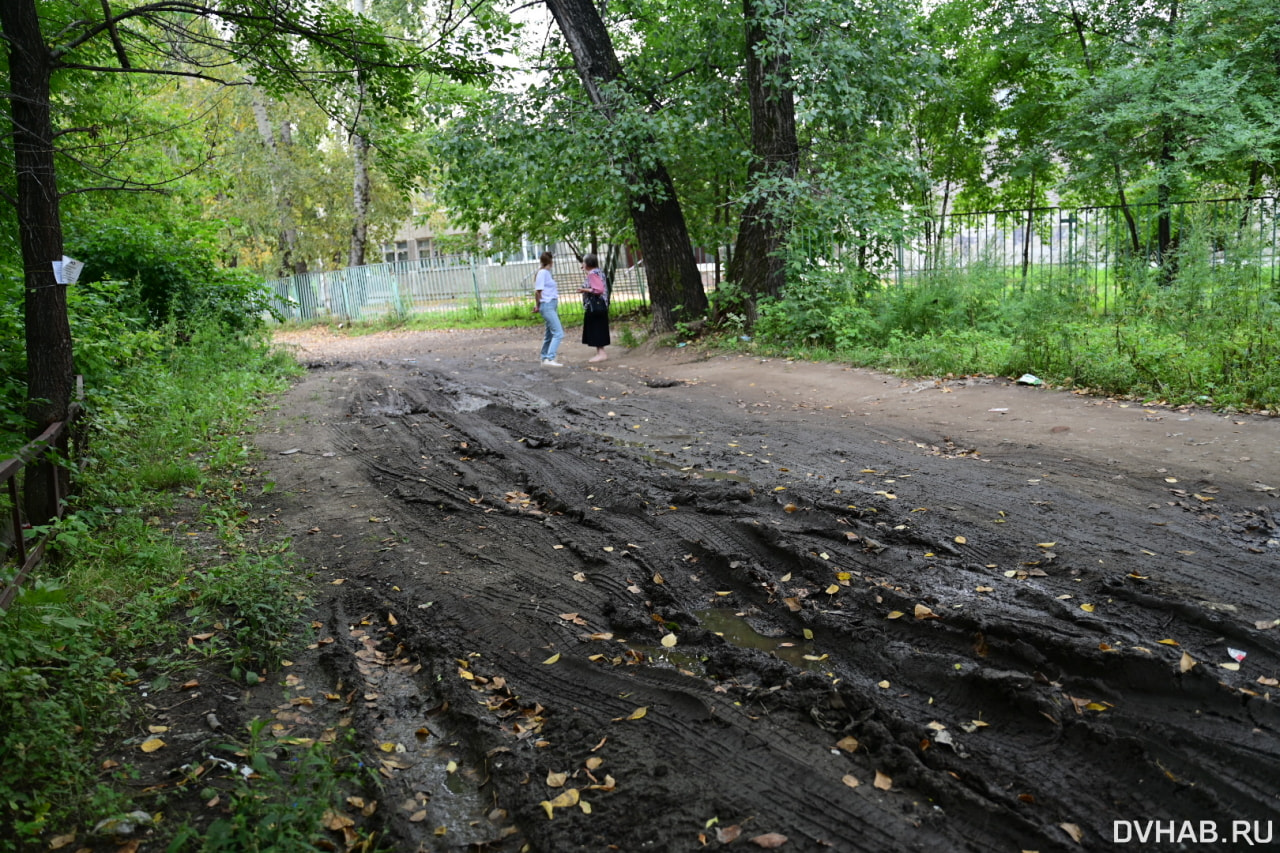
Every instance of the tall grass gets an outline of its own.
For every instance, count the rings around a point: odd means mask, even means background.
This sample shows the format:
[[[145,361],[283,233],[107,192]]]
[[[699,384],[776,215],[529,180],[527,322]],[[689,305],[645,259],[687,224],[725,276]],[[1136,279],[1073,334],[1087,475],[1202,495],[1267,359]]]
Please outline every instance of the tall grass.
[[[1188,229],[1174,256],[1158,267],[1145,260],[1113,267],[1102,275],[1094,268],[1037,269],[1025,280],[1019,271],[982,262],[942,269],[895,286],[869,280],[857,272],[819,269],[796,275],[783,299],[763,303],[755,331],[758,345],[780,352],[822,351],[857,364],[913,374],[1033,374],[1048,382],[1164,401],[1275,410],[1280,407],[1280,289],[1267,263],[1250,262],[1266,255],[1248,244],[1249,234],[1234,235],[1237,244],[1222,252],[1222,235],[1200,236]]]
[[[136,808],[119,788],[102,782],[94,753],[126,725],[138,682],[159,683],[188,664],[185,637],[217,622],[223,627],[209,652],[241,672],[268,667],[279,658],[285,633],[299,610],[286,551],[279,545],[258,545],[240,531],[243,465],[248,457],[242,430],[267,393],[280,388],[295,365],[269,348],[263,335],[233,335],[218,327],[201,327],[185,343],[167,342],[118,370],[91,398],[89,449],[70,516],[60,522],[53,553],[0,620],[0,818],[0,850],[42,849],[50,833],[75,832],[99,819]],[[190,529],[206,530],[224,551],[197,558],[178,543],[182,537],[161,517],[184,498],[192,503]]]

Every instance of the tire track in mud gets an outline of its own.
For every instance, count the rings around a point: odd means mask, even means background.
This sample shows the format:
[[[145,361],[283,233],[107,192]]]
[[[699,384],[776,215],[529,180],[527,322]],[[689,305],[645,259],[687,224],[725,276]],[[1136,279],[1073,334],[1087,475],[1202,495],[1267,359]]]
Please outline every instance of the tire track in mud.
[[[808,414],[760,423],[760,415],[679,385],[654,389],[603,375],[528,387],[531,373],[490,370],[463,379],[441,373],[357,373],[328,430],[332,445],[379,503],[371,517],[391,517],[398,539],[380,559],[359,561],[370,590],[351,589],[345,607],[393,612],[395,638],[431,678],[417,680],[467,755],[483,793],[519,833],[485,841],[496,850],[526,839],[536,850],[693,850],[719,846],[717,831],[739,824],[746,835],[783,832],[791,850],[1107,849],[1113,820],[1268,820],[1277,813],[1277,723],[1264,678],[1280,676],[1280,644],[1253,624],[1277,616],[1264,585],[1276,553],[1252,554],[1226,518],[1243,518],[1265,532],[1269,516],[1227,488],[1214,496],[1216,520],[1181,505],[1163,482],[1109,481],[1104,466],[1028,452],[1010,460],[958,456],[943,444],[884,438],[848,418]],[[704,626],[715,612],[812,650],[804,664],[724,639]],[[405,842],[452,850],[415,824],[398,818],[389,828]],[[545,810],[543,805],[572,786],[590,805]],[[369,537],[363,504],[344,541]],[[1239,671],[1223,669],[1229,645],[1249,652]],[[560,787],[545,784],[551,771],[570,774]],[[342,522],[330,509],[325,531]]]

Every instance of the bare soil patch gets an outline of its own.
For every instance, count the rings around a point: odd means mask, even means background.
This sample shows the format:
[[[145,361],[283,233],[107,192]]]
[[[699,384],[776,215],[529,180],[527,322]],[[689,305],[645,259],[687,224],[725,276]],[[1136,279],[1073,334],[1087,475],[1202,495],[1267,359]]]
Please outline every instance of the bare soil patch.
[[[1265,832],[1280,810],[1280,740],[1273,696],[1280,673],[1279,570],[1280,420],[1089,397],[986,378],[910,381],[838,366],[650,347],[593,365],[566,343],[563,370],[539,366],[535,330],[338,337],[314,332],[279,336],[309,368],[257,439],[278,491],[261,499],[317,575],[322,640],[311,657],[253,690],[263,710],[303,697],[340,696],[384,782],[373,822],[396,850],[688,851],[784,842],[785,851],[1111,850],[1115,821],[1212,821],[1227,840],[1236,820]]]

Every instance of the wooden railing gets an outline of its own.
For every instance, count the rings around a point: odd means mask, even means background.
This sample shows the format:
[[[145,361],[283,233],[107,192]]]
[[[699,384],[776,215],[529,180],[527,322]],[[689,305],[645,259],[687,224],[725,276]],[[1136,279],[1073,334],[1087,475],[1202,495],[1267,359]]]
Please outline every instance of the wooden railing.
[[[52,455],[57,449],[70,443],[77,422],[83,410],[79,401],[70,405],[67,420],[53,423],[36,438],[21,449],[16,456],[0,462],[0,480],[7,493],[9,522],[0,537],[5,557],[0,567],[16,566],[16,571],[11,578],[0,577],[0,611],[7,609],[16,597],[21,585],[32,569],[42,560],[49,542],[49,536],[33,536],[24,513],[24,497],[28,482],[19,483],[19,476],[25,469],[40,470],[48,479],[46,486],[52,494],[56,517],[62,518],[70,482],[65,462],[54,459]],[[77,398],[83,397],[82,378],[77,377]]]

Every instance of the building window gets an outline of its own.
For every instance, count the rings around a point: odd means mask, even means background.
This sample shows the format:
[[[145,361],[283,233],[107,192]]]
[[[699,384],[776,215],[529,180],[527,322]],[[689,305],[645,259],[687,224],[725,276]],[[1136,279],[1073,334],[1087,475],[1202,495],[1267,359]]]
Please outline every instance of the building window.
[[[391,264],[399,260],[408,260],[408,240],[399,240],[393,243],[383,243],[383,259],[386,263]]]

